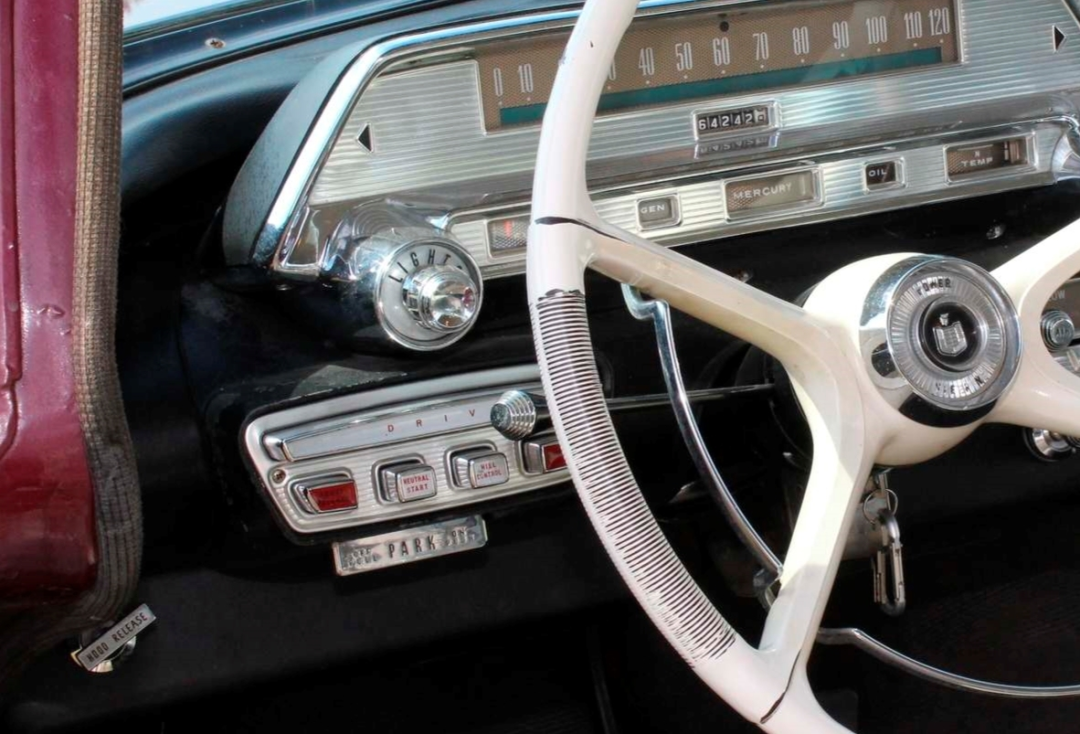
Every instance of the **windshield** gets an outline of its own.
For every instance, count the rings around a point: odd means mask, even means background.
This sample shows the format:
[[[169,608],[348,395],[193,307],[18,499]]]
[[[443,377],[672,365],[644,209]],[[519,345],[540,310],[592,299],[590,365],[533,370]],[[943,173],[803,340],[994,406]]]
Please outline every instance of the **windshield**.
[[[144,31],[150,28],[165,26],[185,25],[209,16],[217,16],[229,14],[253,6],[265,6],[281,3],[287,0],[124,0],[124,23],[125,33]]]

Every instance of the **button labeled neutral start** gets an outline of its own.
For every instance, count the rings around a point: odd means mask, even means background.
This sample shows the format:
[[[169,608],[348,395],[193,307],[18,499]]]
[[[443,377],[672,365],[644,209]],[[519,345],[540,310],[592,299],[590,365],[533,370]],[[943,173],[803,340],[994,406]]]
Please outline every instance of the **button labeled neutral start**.
[[[423,464],[412,463],[404,465],[397,465],[382,468],[380,472],[380,482],[383,499],[390,502],[405,503],[429,498],[435,496],[437,492],[437,477],[432,467]]]

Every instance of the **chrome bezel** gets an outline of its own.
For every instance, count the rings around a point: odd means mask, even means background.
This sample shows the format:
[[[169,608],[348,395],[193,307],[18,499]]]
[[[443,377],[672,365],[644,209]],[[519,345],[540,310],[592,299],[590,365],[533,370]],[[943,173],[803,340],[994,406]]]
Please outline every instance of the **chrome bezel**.
[[[779,101],[771,100],[742,105],[711,106],[693,109],[690,116],[695,141],[707,143],[718,139],[755,136],[774,132],[782,127],[781,109]],[[767,124],[763,126],[706,132],[702,133],[698,128],[697,122],[700,115],[716,114],[750,107],[762,107],[766,109],[769,118]]]
[[[373,463],[371,469],[371,478],[375,499],[379,504],[392,507],[397,507],[407,505],[416,500],[402,502],[389,496],[384,485],[381,474],[383,470],[393,466],[407,466],[424,465],[425,458],[418,454],[404,454],[385,459],[381,459]]]
[[[378,42],[361,51],[345,69],[312,125],[286,174],[255,240],[251,260],[286,278],[315,279],[319,275],[317,263],[289,264],[290,240],[297,240],[306,216],[304,202],[308,200],[318,175],[346,124],[352,109],[370,84],[380,75],[406,67],[410,70],[460,60],[475,62],[471,57],[475,45],[496,40],[510,40],[527,34],[570,29],[576,21],[579,10],[536,13],[400,36]],[[636,17],[686,14],[700,12],[715,8],[748,7],[767,4],[762,0],[644,0]],[[955,15],[958,60],[932,68],[956,68],[968,65],[966,0],[948,0]],[[870,75],[873,80],[925,74],[926,68],[913,68]],[[799,90],[850,84],[861,80],[841,79],[805,85]],[[483,131],[484,136],[516,135],[535,126],[523,126],[493,133]],[[606,115],[605,119],[623,119],[644,113],[640,109]],[[777,108],[775,123],[781,125]],[[479,85],[479,74],[472,75]]]
[[[308,496],[310,490],[333,485],[345,481],[354,482],[352,474],[346,471],[294,477],[288,484],[288,490],[293,496],[301,507],[312,515],[320,516],[331,515],[351,511],[356,508],[343,508],[336,510],[318,511]]]
[[[430,237],[403,243],[381,258],[376,265],[374,294],[375,310],[378,323],[388,337],[397,344],[416,351],[433,351],[447,347],[457,342],[471,331],[478,319],[483,305],[483,280],[478,265],[467,250],[448,238]],[[429,243],[451,250],[465,262],[469,276],[473,279],[477,293],[476,309],[471,320],[455,331],[435,331],[422,326],[409,312],[403,302],[401,311],[409,321],[399,325],[390,315],[398,311],[389,311],[384,291],[388,286],[388,275],[400,253]],[[409,336],[404,330],[413,325],[437,336],[433,339],[423,340]]]
[[[964,261],[947,257],[917,256],[902,261],[891,268],[875,284],[867,300],[862,318],[860,338],[864,360],[872,381],[889,401],[899,409],[913,397],[938,410],[953,414],[936,424],[957,424],[965,413],[973,420],[996,401],[1010,386],[1018,370],[1022,347],[1018,314],[1008,295],[988,272]],[[931,359],[921,338],[922,319],[926,312],[944,302],[955,303],[976,316],[982,340],[974,354],[954,370],[943,369]],[[884,343],[897,370],[894,375],[882,376],[871,366],[871,356]],[[945,286],[935,285],[924,293],[914,292],[920,282],[937,277],[953,279]],[[971,390],[976,375],[985,376],[985,383]],[[927,411],[905,411],[925,415]]]
[[[665,230],[677,227],[682,223],[682,213],[681,202],[678,189],[659,190],[654,193],[650,192],[649,195],[637,197],[634,204],[637,211],[637,221],[639,229],[643,232],[652,232]],[[668,197],[672,202],[672,216],[665,220],[645,224],[641,222],[640,205],[646,201]]]
[[[463,453],[484,450],[490,453],[501,453],[492,442],[477,442],[450,447],[446,450],[443,457],[446,474],[449,479],[450,488],[452,491],[466,493],[477,489],[459,482],[454,464],[454,459]],[[509,463],[509,457],[506,457]]]
[[[273,450],[273,445],[291,436],[329,434],[371,421],[408,420],[429,409],[452,409],[456,404],[476,402],[490,406],[508,389],[535,390],[539,387],[537,367],[531,365],[484,371],[372,389],[276,411],[255,418],[243,428],[244,454],[263,494],[275,511],[275,518],[293,540],[362,527],[415,521],[422,516],[460,510],[465,511],[473,504],[540,491],[568,481],[564,471],[546,475],[526,475],[511,457],[518,453],[518,443],[500,435],[478,409],[476,422],[454,423],[447,430],[431,425],[416,435],[361,441],[354,446],[342,445],[304,452],[303,458],[290,458],[290,454]],[[444,460],[447,447],[490,444],[507,456],[511,480],[506,484],[460,492],[445,491],[450,485]],[[349,471],[357,484],[358,509],[320,515],[305,513],[287,486],[295,478],[327,474],[336,471]],[[421,457],[437,471],[439,493],[429,500],[403,504],[382,501],[375,472],[387,463]],[[272,481],[274,474],[281,474],[281,482]]]
[[[485,249],[491,259],[496,261],[506,258],[511,258],[516,255],[520,256],[524,254],[525,247],[507,249],[500,251],[493,249],[490,231],[490,224],[495,221],[504,221],[510,219],[525,219],[527,226],[529,215],[528,210],[522,210],[519,206],[513,210],[516,213],[508,213],[504,216],[500,216],[482,219],[484,230],[484,239]],[[452,227],[453,217],[449,226]]]
[[[1030,131],[1019,131],[1014,135],[989,136],[942,147],[942,162],[945,172],[945,181],[948,186],[963,186],[974,183],[1009,178],[1038,170],[1039,164],[1039,157],[1038,148],[1035,144],[1034,133]],[[976,146],[982,144],[1000,142],[1015,139],[1024,139],[1026,159],[1023,164],[994,169],[984,172],[974,172],[957,177],[948,173],[948,154],[951,149],[955,148]]]
[[[893,191],[903,189],[907,187],[905,159],[903,155],[885,155],[868,159],[862,164],[863,172],[863,189],[864,193],[871,196],[882,192]],[[896,180],[893,182],[871,186],[866,178],[866,170],[871,166],[890,162],[896,166]]]

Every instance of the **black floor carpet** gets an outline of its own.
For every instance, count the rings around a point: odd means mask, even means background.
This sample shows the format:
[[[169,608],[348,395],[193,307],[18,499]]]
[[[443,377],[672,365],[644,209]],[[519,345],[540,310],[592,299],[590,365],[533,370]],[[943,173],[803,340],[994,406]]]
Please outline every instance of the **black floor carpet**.
[[[1080,571],[1055,569],[1032,577],[959,594],[932,604],[916,605],[905,615],[903,639],[895,644],[905,652],[928,663],[975,678],[1022,685],[1059,685],[1080,683]],[[954,691],[913,679],[907,675],[875,665],[864,665],[864,692],[860,715],[863,731],[896,734],[912,732],[976,732],[998,734],[1080,731],[1080,698],[1039,701],[1003,699]]]
[[[900,651],[938,667],[978,679],[1024,685],[1063,685],[1080,683],[1080,539],[1077,535],[1080,507],[1075,502],[1034,505],[921,529],[904,542],[909,600],[907,612],[897,620],[886,619],[869,605],[869,579],[848,579],[829,612],[857,607],[857,596],[866,612],[854,622],[867,628]],[[954,733],[1026,734],[1080,732],[1080,699],[1009,700],[941,688],[884,666],[862,655],[848,653],[845,664],[855,667],[853,679],[860,693],[859,730],[867,734]],[[828,661],[829,652],[819,647],[817,651]]]
[[[93,734],[265,734],[276,731],[291,734],[334,734],[342,732],[374,732],[386,734],[599,734],[600,720],[582,623],[570,621],[548,625],[542,630],[501,631],[449,651],[432,648],[389,659],[312,672],[305,677],[268,682],[180,707],[154,711],[141,718],[104,722],[102,726],[81,730]]]

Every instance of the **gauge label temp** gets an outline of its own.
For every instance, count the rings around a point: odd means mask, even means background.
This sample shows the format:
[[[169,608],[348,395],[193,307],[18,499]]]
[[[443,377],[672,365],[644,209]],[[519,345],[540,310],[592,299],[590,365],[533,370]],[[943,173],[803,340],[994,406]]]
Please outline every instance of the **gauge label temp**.
[[[977,176],[1010,168],[1027,166],[1029,162],[1027,137],[1018,137],[975,144],[949,147],[946,152],[947,171],[950,180],[954,180]]]

